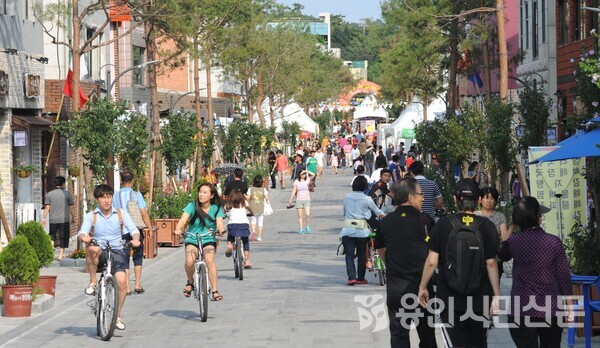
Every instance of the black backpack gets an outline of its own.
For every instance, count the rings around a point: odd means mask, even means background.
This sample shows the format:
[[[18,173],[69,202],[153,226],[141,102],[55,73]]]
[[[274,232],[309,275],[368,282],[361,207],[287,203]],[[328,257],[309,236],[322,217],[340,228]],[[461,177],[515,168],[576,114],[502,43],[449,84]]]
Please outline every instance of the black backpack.
[[[473,295],[479,290],[484,272],[484,245],[482,235],[479,229],[483,219],[468,215],[463,216],[462,223],[457,215],[451,215],[447,217],[453,226],[449,236],[446,248],[446,253],[445,264],[442,268],[442,273],[445,280],[449,287],[458,294],[467,295]]]

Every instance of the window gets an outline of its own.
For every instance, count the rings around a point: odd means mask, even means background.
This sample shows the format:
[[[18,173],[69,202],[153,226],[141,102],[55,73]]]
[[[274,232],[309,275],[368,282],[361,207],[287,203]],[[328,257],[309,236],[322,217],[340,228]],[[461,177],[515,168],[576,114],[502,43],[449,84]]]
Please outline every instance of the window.
[[[523,11],[524,11],[523,6],[524,8],[523,0],[520,0],[520,22],[519,20],[520,26],[520,48],[522,49],[524,48],[523,41],[524,30],[523,25],[524,20]]]
[[[582,20],[585,16],[582,16],[582,11],[586,11],[580,7],[582,6],[581,2],[585,3],[585,0],[582,1],[578,0],[573,0],[574,18],[573,17],[574,29],[574,41],[578,41],[584,38],[585,36],[584,21]]]
[[[599,14],[597,12],[591,11],[587,11],[587,13],[589,17],[589,31],[594,30],[594,28],[597,32],[599,28],[598,26],[599,18],[598,19]],[[588,6],[594,8],[598,8],[599,2],[598,0],[590,0]]]
[[[532,54],[533,58],[537,58],[538,56],[538,4],[537,0],[533,0],[532,3]]]
[[[542,42],[543,43],[547,42],[546,41],[546,0],[541,0],[541,18],[542,22],[541,26]]]
[[[524,5],[525,13],[525,48],[528,49],[529,49],[529,27],[530,29],[529,22],[529,9],[527,1]]]
[[[137,46],[133,46],[132,51],[132,66],[136,66],[142,64],[144,61],[144,48]],[[143,80],[144,73],[144,69],[134,69],[132,72],[132,83],[135,85],[144,85],[144,78]]]
[[[92,70],[94,66],[93,57],[93,51],[91,51],[85,54],[87,69],[87,76],[91,78],[94,76]],[[86,41],[90,39],[94,34],[94,30],[88,28],[86,31]]]
[[[569,19],[570,13],[569,0],[563,0],[559,2],[559,13],[560,35],[560,43],[564,45],[571,41],[570,34],[570,30],[569,25],[570,21]]]

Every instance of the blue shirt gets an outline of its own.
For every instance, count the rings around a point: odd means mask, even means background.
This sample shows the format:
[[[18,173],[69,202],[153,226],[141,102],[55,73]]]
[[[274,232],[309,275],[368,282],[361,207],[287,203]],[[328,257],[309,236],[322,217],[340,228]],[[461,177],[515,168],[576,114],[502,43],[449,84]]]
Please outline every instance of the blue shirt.
[[[142,194],[137,191],[135,191],[131,188],[127,187],[123,187],[120,191],[115,192],[113,199],[113,207],[118,208],[127,209],[127,202],[131,199],[131,195],[135,193],[138,206],[140,209],[144,208],[148,208]]]
[[[353,219],[368,220],[371,216],[372,213],[379,215],[384,214],[376,205],[370,196],[365,195],[362,191],[355,191],[346,194],[344,200],[344,218],[349,219]],[[339,236],[347,236],[359,238],[367,238],[370,232],[370,229],[343,228]]]
[[[78,232],[78,236],[83,235],[89,235],[92,225],[94,213],[98,215],[97,216],[94,228],[94,238],[101,242],[108,242],[114,250],[120,250],[123,248],[121,242],[122,238],[122,234],[130,233],[133,237],[134,233],[140,235],[138,230],[127,211],[121,209],[121,213],[123,222],[123,232],[121,229],[116,208],[113,207],[111,212],[108,216],[104,216],[101,212],[99,208],[96,208],[85,215],[80,231]]]

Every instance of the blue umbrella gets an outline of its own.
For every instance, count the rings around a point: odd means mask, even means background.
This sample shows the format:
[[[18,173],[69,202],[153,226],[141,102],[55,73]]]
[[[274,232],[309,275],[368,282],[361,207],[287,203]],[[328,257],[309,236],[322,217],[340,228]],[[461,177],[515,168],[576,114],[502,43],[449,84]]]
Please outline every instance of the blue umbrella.
[[[575,158],[586,157],[595,157],[600,156],[600,128],[597,128],[584,133],[579,133],[555,145],[560,147],[559,148],[529,163],[530,164],[553,161],[557,161]],[[593,122],[600,122],[600,116],[590,121]]]

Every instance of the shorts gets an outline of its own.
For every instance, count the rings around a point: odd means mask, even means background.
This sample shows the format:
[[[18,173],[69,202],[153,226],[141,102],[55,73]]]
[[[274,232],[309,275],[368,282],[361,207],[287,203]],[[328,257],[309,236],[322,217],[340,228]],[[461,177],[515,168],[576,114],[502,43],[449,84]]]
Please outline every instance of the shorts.
[[[210,246],[214,247],[215,251],[217,248],[217,243],[215,242],[206,242],[208,243],[203,243],[203,248]],[[198,245],[195,243],[190,243],[186,242],[185,245],[186,248],[189,245],[193,246],[197,248],[198,248]]]
[[[279,180],[285,181],[285,179],[286,171],[278,171],[278,176]]]
[[[118,272],[125,272],[125,269],[129,269],[128,262],[128,258],[124,250],[114,250],[113,248],[112,253],[113,260],[112,263],[112,274],[114,275]],[[107,253],[104,249],[99,258],[98,268],[98,272],[102,271],[105,267],[107,262],[107,257],[108,257]]]
[[[68,221],[64,223],[50,223],[49,232],[51,238],[54,243],[54,247],[69,248],[70,232],[70,226]]]
[[[140,245],[138,248],[125,248],[123,249],[125,253],[127,260],[127,269],[131,268],[130,267],[130,261],[132,257],[134,266],[141,266],[143,262],[144,245],[143,240],[143,234],[140,230]],[[122,236],[124,240],[130,241],[133,239],[129,233]],[[131,255],[131,250],[133,249],[133,255]]]
[[[295,208],[297,209],[308,208],[311,206],[311,201],[309,200],[296,200],[295,204]]]
[[[212,243],[216,246],[216,239],[212,234],[208,233],[205,235],[201,236],[201,240],[203,247],[204,247]],[[184,243],[187,247],[188,244],[191,245],[198,247],[198,241],[195,234],[189,233],[188,234],[185,239]]]

